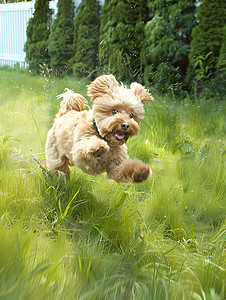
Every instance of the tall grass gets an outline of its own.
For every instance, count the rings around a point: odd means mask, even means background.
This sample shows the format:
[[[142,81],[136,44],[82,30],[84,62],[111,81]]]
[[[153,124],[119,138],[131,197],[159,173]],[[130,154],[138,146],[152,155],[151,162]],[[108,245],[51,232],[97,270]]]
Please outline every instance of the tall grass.
[[[44,159],[45,139],[59,105],[56,100],[56,95],[60,93],[67,87],[85,95],[87,82],[71,78],[57,79],[46,76],[38,77],[2,69],[0,73],[0,216],[0,299],[7,299],[188,299],[225,299],[225,241],[226,237],[225,168],[225,111],[224,102],[216,102],[208,100],[192,100],[188,98],[182,101],[155,96],[155,102],[145,106],[146,116],[138,136],[131,139],[128,143],[129,157],[137,157],[149,163],[153,170],[152,178],[141,184],[118,184],[106,178],[105,174],[93,177],[83,173],[78,168],[73,167],[71,181],[67,182],[64,175],[60,173],[58,178],[48,174],[43,174],[37,163],[31,158],[31,154],[39,160]]]

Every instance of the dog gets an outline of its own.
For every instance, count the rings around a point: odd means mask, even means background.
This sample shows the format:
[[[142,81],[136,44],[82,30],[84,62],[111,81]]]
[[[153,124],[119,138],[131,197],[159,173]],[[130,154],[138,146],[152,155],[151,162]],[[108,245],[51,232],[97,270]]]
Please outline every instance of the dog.
[[[50,172],[61,171],[65,173],[67,178],[70,178],[70,171],[69,166],[76,166],[86,173],[95,175],[106,172],[109,179],[113,179],[117,182],[132,182],[136,183],[144,181],[151,176],[151,171],[148,165],[137,159],[128,159],[126,143],[129,138],[138,134],[141,122],[144,117],[145,111],[143,105],[145,103],[153,101],[153,97],[141,84],[134,82],[128,88],[119,84],[113,75],[102,75],[94,80],[88,87],[87,95],[91,97],[92,109],[88,107],[86,99],[81,95],[67,89],[65,93],[58,96],[58,98],[63,98],[58,114],[55,117],[54,123],[47,136],[46,149],[46,163]]]

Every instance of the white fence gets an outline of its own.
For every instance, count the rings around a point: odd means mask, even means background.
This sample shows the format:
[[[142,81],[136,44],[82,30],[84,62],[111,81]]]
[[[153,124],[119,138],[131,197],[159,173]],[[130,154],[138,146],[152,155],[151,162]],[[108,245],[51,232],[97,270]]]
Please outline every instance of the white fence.
[[[31,2],[10,3],[6,4],[0,4],[0,66],[7,65],[13,67],[15,63],[19,63],[20,67],[26,67],[27,65],[25,59],[26,54],[23,50],[26,39],[26,30],[28,23],[30,17],[32,17],[34,10],[35,0]],[[54,15],[56,15],[57,9],[57,0],[53,0],[55,1],[50,1],[50,8],[54,10]],[[82,0],[74,0],[75,7],[78,8]],[[103,4],[104,0],[101,0],[100,3]]]
[[[26,41],[26,29],[29,18],[32,16],[34,9],[34,2],[22,2],[24,3],[1,4],[0,7],[0,66],[5,65],[14,66],[15,63],[19,63],[21,66],[25,66],[25,54],[23,50],[24,44]]]

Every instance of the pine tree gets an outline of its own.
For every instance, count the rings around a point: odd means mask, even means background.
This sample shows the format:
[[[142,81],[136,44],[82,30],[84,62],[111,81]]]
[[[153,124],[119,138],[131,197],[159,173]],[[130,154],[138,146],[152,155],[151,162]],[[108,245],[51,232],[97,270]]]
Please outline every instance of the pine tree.
[[[97,0],[83,0],[76,15],[74,23],[74,41],[73,45],[74,55],[73,60],[74,64],[73,71],[77,76],[89,76],[93,77],[96,75],[98,62],[98,53],[99,31],[99,20],[100,8],[99,4]]]
[[[218,58],[216,67],[219,73],[224,73],[224,77],[226,78],[225,74],[226,70],[226,24],[223,29],[222,42],[220,49],[219,56]]]
[[[72,49],[73,42],[73,14],[74,16],[73,9],[73,5],[72,0],[59,0],[57,4],[58,12],[53,24],[51,28],[51,32],[49,37],[49,41],[48,48],[49,46],[50,64],[51,68],[58,74],[64,73],[67,69],[69,64],[69,60],[73,57],[73,47]]]
[[[221,48],[223,40],[224,28],[226,20],[226,4],[224,0],[204,0],[200,6],[197,12],[198,25],[193,29],[192,34],[191,50],[190,52],[189,59],[192,70],[190,76],[195,76],[196,80],[201,86],[205,84],[205,80],[209,87],[210,80],[215,78],[218,67],[216,66],[221,64],[220,59],[223,63],[223,52],[221,55]]]
[[[132,81],[131,79],[139,79],[142,74],[142,44],[144,37],[144,24],[147,20],[148,15],[147,2],[146,0],[137,1],[133,0],[132,1],[126,0],[106,0],[103,6],[102,10],[100,32],[99,57],[100,61],[100,65],[104,72],[112,73],[120,80]]]
[[[24,47],[24,51],[26,52],[26,61],[29,65],[30,70],[36,73],[40,72],[40,69],[44,67],[49,65],[48,43],[49,33],[49,29],[51,18],[51,11],[49,8],[49,0],[37,0],[35,3],[35,10],[32,18],[30,18],[27,29],[27,40]]]
[[[191,34],[192,28],[196,25],[194,13],[195,11],[195,0],[156,0],[148,2],[151,19],[145,26],[145,36],[144,59],[145,69],[144,76],[146,84],[154,83],[158,90],[164,92],[169,90],[180,91],[182,88],[184,78],[189,64],[188,59],[188,55],[190,48]]]
[[[215,96],[218,92],[218,95],[221,97],[226,94],[226,26],[224,26],[223,31],[222,46],[221,44],[218,60],[217,58],[216,71],[216,75],[214,81],[213,79],[212,87],[212,91]]]

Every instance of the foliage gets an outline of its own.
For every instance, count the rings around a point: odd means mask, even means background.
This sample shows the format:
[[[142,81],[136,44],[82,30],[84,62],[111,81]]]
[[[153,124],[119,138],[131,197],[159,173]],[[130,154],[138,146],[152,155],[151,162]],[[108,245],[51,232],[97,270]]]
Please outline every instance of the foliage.
[[[40,8],[49,1],[39,0],[36,5],[34,16],[30,21],[27,30],[27,42],[25,46],[27,61],[32,71],[45,73],[51,67],[55,73],[63,75],[73,70],[75,76],[85,76],[93,79],[98,75],[105,73],[113,73],[119,81],[130,82],[135,80],[146,85],[146,87],[154,86],[158,92],[175,94],[184,97],[186,91],[200,94],[204,97],[216,97],[221,98],[225,91],[225,22],[226,8],[223,0],[212,1],[208,0],[201,1],[191,0],[161,0],[123,1],[109,0],[105,1],[100,13],[100,3],[96,0],[83,0],[80,5],[73,21],[72,0],[58,0],[58,14],[52,25],[50,19],[51,14],[47,8],[41,12]],[[49,38],[49,30],[51,26],[51,33]],[[44,18],[41,20],[42,13]]]
[[[33,0],[0,0],[0,4],[5,3],[10,3],[23,2],[28,2]]]
[[[217,70],[223,60],[222,53],[225,50],[220,50],[222,45],[223,39],[223,29],[225,25],[226,7],[225,2],[222,0],[213,1],[209,0],[204,0],[201,4],[197,11],[198,25],[193,29],[192,33],[191,50],[189,56],[189,61],[191,66],[190,75],[191,76],[195,75],[195,79],[198,85],[198,88],[206,87],[210,90],[215,90],[216,80],[211,85],[209,81],[216,77]],[[199,67],[197,64],[197,59],[199,59],[202,58],[202,63]],[[205,70],[201,77],[199,75]]]
[[[58,12],[53,24],[51,27],[51,31],[50,33],[48,47],[50,58],[50,65],[54,72],[54,73],[61,74],[67,71],[69,61],[73,55],[73,51],[72,47],[73,41],[73,14],[74,16],[73,9],[74,9],[72,0],[59,0],[57,4]]]
[[[30,153],[44,164],[44,153],[43,144],[60,103],[55,96],[62,92],[66,86],[85,96],[87,81],[76,81],[72,78],[41,77],[0,69],[0,202],[0,238],[1,242],[0,261],[0,299],[15,299],[140,299],[225,299],[225,244],[226,240],[225,205],[225,106],[224,102],[209,100],[192,100],[188,97],[180,102],[172,98],[155,95],[155,101],[145,106],[146,113],[139,135],[129,140],[127,145],[130,157],[140,158],[150,164],[153,171],[152,179],[137,185],[124,183],[118,184],[106,178],[105,174],[94,177],[83,173],[75,167],[73,169],[70,183],[61,172],[58,176],[44,176],[38,164],[30,158]]]
[[[216,75],[212,86],[212,90],[220,95],[220,97],[226,93],[226,26],[224,26],[223,31],[223,35],[222,42],[219,55],[217,62],[216,69]]]
[[[142,45],[144,38],[143,25],[146,21],[148,16],[147,5],[147,1],[143,0],[138,2],[136,1],[121,1],[109,0],[104,3],[102,10],[99,42],[99,54],[100,66],[103,71],[114,74],[119,80],[131,81],[131,78],[138,79],[141,77],[143,71],[142,56]]]
[[[37,0],[35,3],[35,10],[32,18],[30,18],[27,29],[27,40],[24,46],[24,50],[26,53],[26,60],[29,65],[30,70],[35,73],[39,73],[41,68],[49,65],[48,42],[49,34],[50,33],[49,29],[51,21],[51,11],[49,8],[49,0]]]
[[[188,54],[190,49],[191,33],[192,29],[196,24],[194,13],[195,1],[173,1],[162,1],[157,0],[153,1],[149,1],[149,8],[151,19],[145,26],[145,34],[144,61],[145,67],[144,78],[147,85],[154,83],[158,90],[164,92],[168,90],[172,90],[177,91],[182,89],[184,79],[188,66]]]
[[[210,52],[205,56],[198,56],[194,59],[193,66],[196,76],[197,80],[200,81],[198,80],[208,79],[211,75],[210,68],[211,64],[213,61],[212,57],[211,59],[213,53],[211,52]],[[206,61],[211,60],[208,62]]]
[[[218,59],[217,64],[216,66],[218,71],[223,73],[223,75],[225,75],[226,69],[226,26],[224,26],[223,31],[222,43],[221,44],[220,51]]]
[[[73,48],[74,54],[73,63],[74,61],[73,71],[75,75],[84,76],[88,76],[95,77],[97,72],[98,58],[99,29],[99,22],[100,6],[98,0],[83,0],[76,15],[74,23],[74,37]]]

